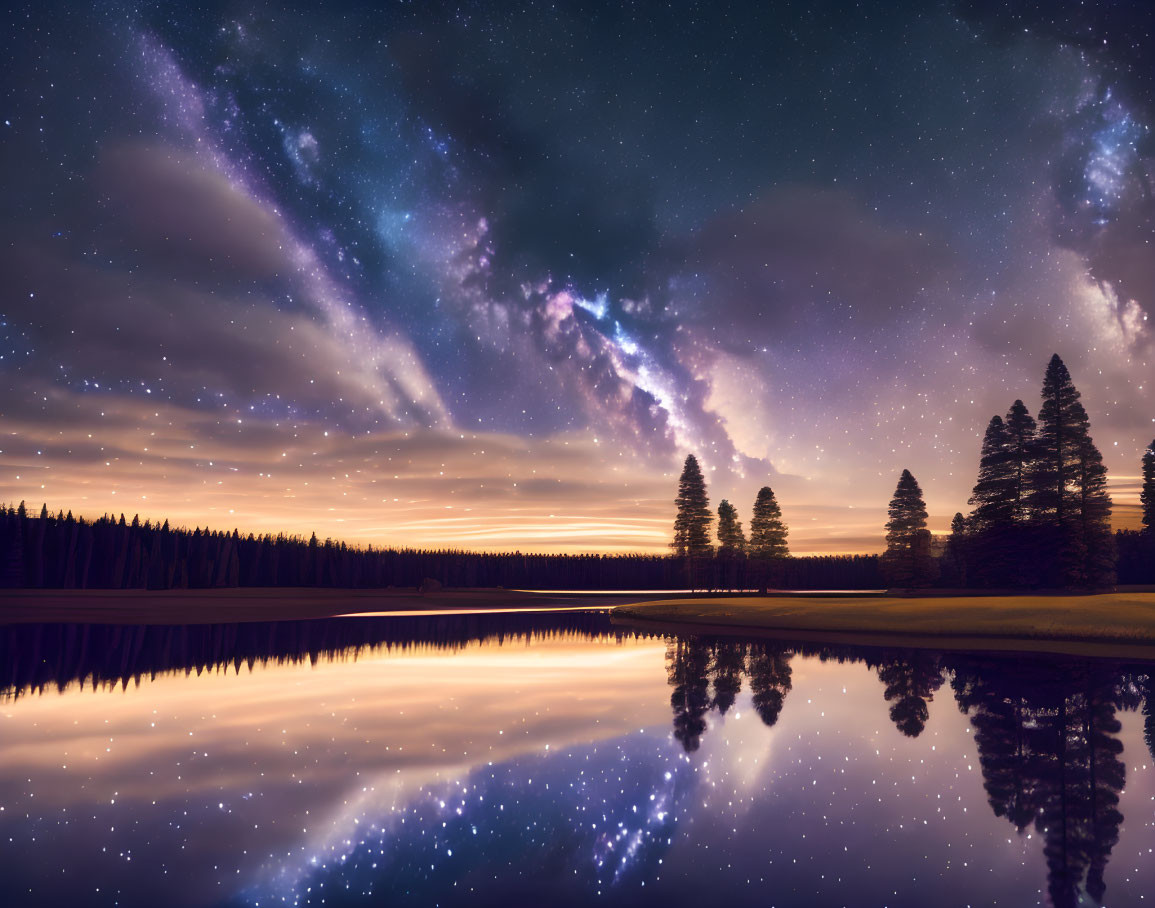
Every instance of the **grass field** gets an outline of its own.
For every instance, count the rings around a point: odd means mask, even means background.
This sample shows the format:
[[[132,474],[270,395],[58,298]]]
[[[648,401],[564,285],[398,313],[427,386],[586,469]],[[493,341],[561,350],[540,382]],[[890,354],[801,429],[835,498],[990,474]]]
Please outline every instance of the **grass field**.
[[[1040,651],[1155,658],[1155,592],[1122,592],[1106,594],[928,598],[756,598],[667,600],[618,606],[614,611],[615,620],[714,633],[757,633],[806,639],[951,648]]]

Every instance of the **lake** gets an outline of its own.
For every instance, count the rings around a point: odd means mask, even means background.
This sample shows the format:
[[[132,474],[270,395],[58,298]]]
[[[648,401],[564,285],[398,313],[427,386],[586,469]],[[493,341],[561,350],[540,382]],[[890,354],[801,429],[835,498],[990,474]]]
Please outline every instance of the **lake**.
[[[0,628],[0,905],[683,905],[834,906],[1141,905],[1155,896],[1155,698],[1150,665],[1050,657],[994,656],[638,634],[595,612],[356,618],[195,626],[9,625]]]

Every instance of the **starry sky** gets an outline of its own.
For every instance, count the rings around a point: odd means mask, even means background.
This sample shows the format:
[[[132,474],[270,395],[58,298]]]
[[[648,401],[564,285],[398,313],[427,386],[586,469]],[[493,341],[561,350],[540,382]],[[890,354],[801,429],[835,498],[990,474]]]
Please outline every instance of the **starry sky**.
[[[5,15],[0,149],[5,201],[0,217],[0,497],[96,517],[107,510],[214,528],[309,533],[363,543],[492,549],[661,551],[668,544],[680,459],[694,451],[704,461],[713,504],[728,496],[746,522],[757,487],[774,486],[798,553],[879,550],[887,500],[903,467],[920,479],[936,531],[966,504],[985,423],[1019,397],[1035,412],[1045,363],[1057,351],[1070,367],[1107,460],[1120,525],[1135,521],[1139,455],[1155,433],[1150,314],[1154,311],[1155,15],[1142,4],[973,3],[366,3],[16,4]]]

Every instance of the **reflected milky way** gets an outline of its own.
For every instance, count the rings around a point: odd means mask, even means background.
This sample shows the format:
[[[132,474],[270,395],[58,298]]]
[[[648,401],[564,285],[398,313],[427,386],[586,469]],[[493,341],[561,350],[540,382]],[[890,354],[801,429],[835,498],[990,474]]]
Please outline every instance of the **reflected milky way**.
[[[637,637],[598,614],[567,613],[138,628],[30,625],[0,628],[5,748],[0,753],[0,832],[6,837],[2,887],[10,903],[149,905],[161,893],[168,904],[498,904],[548,893],[550,903],[689,904],[717,898],[749,905],[928,904],[957,893],[971,904],[1130,904],[1155,881],[1142,854],[1155,845],[1153,756],[1152,676],[1146,665],[735,641],[726,639]]]

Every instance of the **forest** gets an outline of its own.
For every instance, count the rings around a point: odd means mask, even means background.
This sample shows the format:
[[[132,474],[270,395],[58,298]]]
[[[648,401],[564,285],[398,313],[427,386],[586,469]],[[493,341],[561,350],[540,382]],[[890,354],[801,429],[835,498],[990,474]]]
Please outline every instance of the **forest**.
[[[415,588],[432,579],[447,587],[501,587],[509,589],[622,590],[683,589],[687,582],[687,560],[676,555],[529,554],[357,547],[318,537],[241,535],[237,530],[181,529],[107,515],[91,521],[61,513],[52,516],[44,506],[36,517],[21,506],[0,508],[0,587],[68,589],[167,589],[237,587]],[[789,557],[774,564],[774,585],[794,589],[873,589],[879,586],[878,555]],[[695,574],[700,589],[738,589],[748,583],[745,563],[741,568],[720,558]]]

